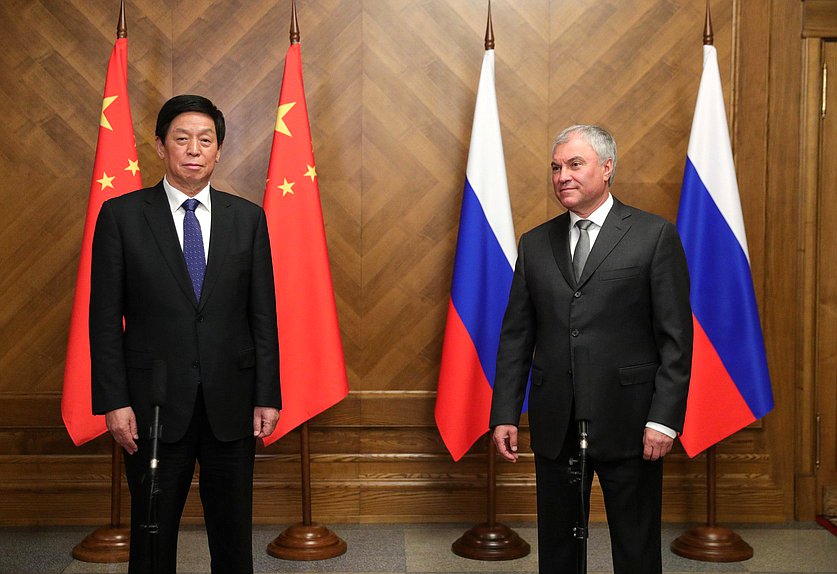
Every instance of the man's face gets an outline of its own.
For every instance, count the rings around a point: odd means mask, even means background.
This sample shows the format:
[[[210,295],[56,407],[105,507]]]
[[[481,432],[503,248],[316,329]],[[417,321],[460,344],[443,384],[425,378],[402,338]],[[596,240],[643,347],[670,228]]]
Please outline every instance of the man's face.
[[[552,161],[552,181],[555,195],[561,205],[583,218],[588,216],[605,202],[608,195],[608,181],[612,172],[613,163],[611,158],[600,166],[598,156],[591,146],[574,134],[568,142],[556,146]]]
[[[208,184],[212,173],[220,157],[220,148],[217,141],[214,120],[208,115],[197,112],[187,112],[176,116],[170,125],[164,142],[156,138],[157,155],[164,161],[168,183],[191,197],[195,195]]]

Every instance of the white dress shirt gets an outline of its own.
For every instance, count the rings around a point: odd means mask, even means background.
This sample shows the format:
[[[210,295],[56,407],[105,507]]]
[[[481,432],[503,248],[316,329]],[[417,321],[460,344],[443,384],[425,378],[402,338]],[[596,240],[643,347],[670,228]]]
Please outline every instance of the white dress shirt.
[[[601,229],[613,205],[614,201],[612,195],[608,192],[608,197],[602,205],[589,215],[586,219],[592,222],[587,231],[589,236],[591,251]],[[583,218],[570,211],[569,213],[570,221],[569,238],[571,255],[573,255],[580,236],[580,231],[575,223]],[[651,421],[647,421],[646,427],[660,432],[672,438],[677,436],[676,431],[664,425]]]
[[[163,185],[169,204],[181,248],[183,250],[184,238],[184,231],[183,227],[185,212],[182,204],[190,197],[170,184],[164,176]],[[211,225],[211,206],[210,187],[208,183],[194,198],[200,202],[194,213],[200,225],[202,238],[204,246],[204,255],[208,260]]]

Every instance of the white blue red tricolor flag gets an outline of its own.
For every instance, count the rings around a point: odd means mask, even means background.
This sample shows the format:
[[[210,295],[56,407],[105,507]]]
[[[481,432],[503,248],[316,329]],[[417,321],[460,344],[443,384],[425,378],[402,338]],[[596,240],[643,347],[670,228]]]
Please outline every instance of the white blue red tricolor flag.
[[[466,173],[451,291],[443,347],[435,412],[436,422],[444,442],[455,461],[459,460],[480,436],[487,432],[501,325],[508,299],[517,253],[510,205],[494,79],[494,50],[485,50],[476,101]]]
[[[682,188],[677,224],[686,253],[691,279],[691,300],[694,324],[693,366],[684,427],[681,441],[688,455],[693,456],[767,414],[774,407],[764,345],[752,280],[748,249],[727,123],[716,50],[713,46],[704,46],[704,67],[694,115]]]

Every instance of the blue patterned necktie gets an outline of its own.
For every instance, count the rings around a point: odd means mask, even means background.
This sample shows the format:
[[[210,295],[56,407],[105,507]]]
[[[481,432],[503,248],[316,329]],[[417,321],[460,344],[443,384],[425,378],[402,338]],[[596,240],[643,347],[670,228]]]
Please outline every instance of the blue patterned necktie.
[[[187,267],[194,289],[196,300],[200,300],[206,265],[204,246],[200,224],[195,214],[195,210],[201,202],[191,197],[182,204],[185,211],[183,227],[184,237],[183,251]]]

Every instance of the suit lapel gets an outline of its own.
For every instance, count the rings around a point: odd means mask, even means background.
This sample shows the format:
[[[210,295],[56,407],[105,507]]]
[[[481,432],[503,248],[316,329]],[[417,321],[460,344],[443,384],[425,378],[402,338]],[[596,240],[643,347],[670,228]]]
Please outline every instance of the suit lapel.
[[[631,224],[629,220],[631,213],[623,204],[614,198],[614,203],[594,243],[584,267],[578,286],[583,285],[621,240],[630,228]]]
[[[229,243],[226,239],[230,237],[234,230],[234,224],[233,211],[229,199],[213,188],[210,188],[212,215],[209,249],[209,253],[199,308],[203,307],[208,299],[222,269],[222,263],[227,254]]]
[[[568,285],[575,285],[574,272],[573,273],[569,244],[569,213],[567,212],[555,218],[549,230],[549,239],[555,260],[559,269]]]
[[[146,194],[144,215],[154,237],[156,243],[164,258],[166,263],[181,289],[193,304],[197,303],[195,299],[194,291],[174,224],[169,204],[161,181]]]

